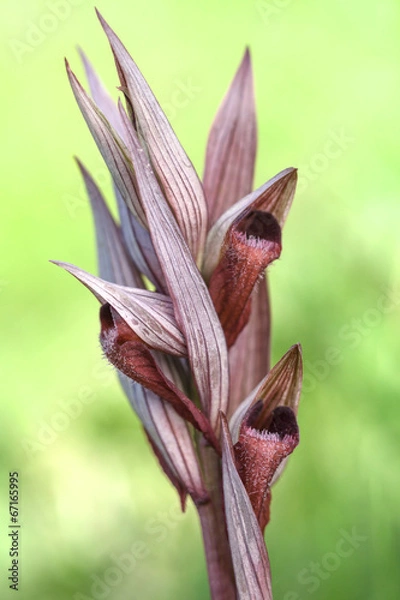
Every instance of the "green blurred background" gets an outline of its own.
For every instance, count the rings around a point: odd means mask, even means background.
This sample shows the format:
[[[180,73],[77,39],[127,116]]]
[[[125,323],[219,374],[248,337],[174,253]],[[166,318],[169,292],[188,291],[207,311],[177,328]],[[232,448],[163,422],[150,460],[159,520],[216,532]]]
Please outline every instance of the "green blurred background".
[[[259,146],[256,185],[288,166],[300,167],[299,190],[285,231],[283,258],[271,269],[274,362],[295,342],[302,342],[305,360],[305,386],[300,413],[301,443],[274,492],[272,520],[267,533],[276,600],[390,600],[400,597],[400,495],[399,408],[400,298],[399,106],[400,6],[398,0],[365,3],[274,0],[260,2],[151,0],[146,2],[99,0],[97,5],[128,46],[158,96],[182,142],[201,173],[208,128],[246,45],[250,43],[254,64],[259,122]],[[1,552],[1,597],[12,597],[5,581],[9,561],[6,531],[8,471],[18,469],[21,481],[22,561],[19,597],[27,600],[138,599],[208,599],[206,573],[195,512],[191,506],[183,519],[179,513],[176,495],[151,455],[137,421],[100,353],[96,302],[82,286],[47,262],[50,258],[70,261],[94,273],[96,264],[91,216],[72,156],[77,153],[108,192],[106,170],[70,93],[63,66],[65,54],[82,77],[75,44],[83,46],[112,91],[118,84],[108,46],[89,0],[3,0],[1,26],[2,190],[0,296],[2,327],[1,360]],[[136,557],[128,575],[112,570],[126,553]]]

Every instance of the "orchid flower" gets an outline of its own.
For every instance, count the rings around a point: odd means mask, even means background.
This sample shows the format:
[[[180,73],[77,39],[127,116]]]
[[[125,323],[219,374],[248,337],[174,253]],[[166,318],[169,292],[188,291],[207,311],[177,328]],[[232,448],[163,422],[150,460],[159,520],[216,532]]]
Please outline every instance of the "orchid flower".
[[[296,418],[301,388],[302,372],[301,347],[295,344],[270,371],[270,315],[265,269],[282,254],[282,230],[296,190],[297,171],[289,167],[253,191],[257,135],[252,67],[249,49],[245,54],[212,125],[207,144],[204,175],[201,180],[141,72],[116,34],[99,14],[113,54],[124,100],[114,104],[85,55],[81,54],[91,93],[86,92],[67,63],[67,72],[74,96],[111,175],[119,216],[118,222],[113,218],[99,187],[81,162],[77,161],[90,200],[96,231],[99,277],[65,262],[55,262],[86,286],[100,304],[100,341],[105,356],[115,368],[124,391],[140,421],[163,471],[178,491],[183,511],[189,495],[198,511],[203,534],[212,600],[272,599],[270,566],[262,533],[270,517],[271,487],[300,439]]]

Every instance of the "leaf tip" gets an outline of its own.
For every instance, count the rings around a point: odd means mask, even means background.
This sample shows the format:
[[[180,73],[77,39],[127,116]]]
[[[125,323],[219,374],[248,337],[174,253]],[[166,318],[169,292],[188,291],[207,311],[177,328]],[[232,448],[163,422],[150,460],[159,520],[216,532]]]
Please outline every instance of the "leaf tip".
[[[86,54],[82,48],[81,46],[77,45],[76,48],[78,54],[84,67],[86,68],[89,62],[89,60]]]
[[[73,89],[74,90],[77,88],[83,89],[80,83],[75,74],[72,70],[70,65],[67,59],[65,57],[65,65],[68,78]]]
[[[81,170],[85,169],[85,168],[82,162],[78,157],[74,155],[73,158],[75,162],[79,168]]]
[[[242,65],[246,66],[247,67],[251,67],[251,55],[250,46],[248,45],[246,45],[242,61]]]
[[[237,71],[237,75],[242,81],[241,85],[245,85],[251,88],[253,84],[252,80],[253,76],[252,64],[251,53],[249,45],[246,45],[242,60]]]
[[[297,370],[302,368],[303,356],[301,343],[296,343],[290,348],[286,354],[287,363],[292,365],[293,370]]]
[[[288,356],[289,354],[292,356],[297,356],[301,357],[302,355],[302,347],[300,343],[296,343],[290,347],[288,351]]]
[[[49,262],[61,268],[68,270],[67,268],[70,266],[69,264],[62,261],[61,261],[50,259]]]
[[[101,25],[106,32],[110,29],[110,27],[98,9],[95,6],[95,11],[98,19],[99,19]]]

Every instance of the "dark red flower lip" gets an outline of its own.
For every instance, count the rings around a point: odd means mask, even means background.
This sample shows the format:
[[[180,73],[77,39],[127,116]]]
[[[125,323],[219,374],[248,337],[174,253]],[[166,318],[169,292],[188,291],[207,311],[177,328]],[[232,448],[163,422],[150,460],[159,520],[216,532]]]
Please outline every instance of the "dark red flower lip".
[[[204,277],[208,282],[222,256],[228,231],[241,219],[247,216],[250,211],[260,211],[272,214],[282,229],[284,224],[294,196],[297,182],[297,169],[289,168],[284,170],[230,207],[217,221],[212,227],[208,233],[204,260],[202,270]]]
[[[241,429],[239,439],[234,448],[238,471],[248,493],[254,510],[262,530],[266,527],[269,520],[271,495],[270,490],[275,474],[282,463],[294,450],[299,442],[299,431],[295,415],[291,408],[284,406],[279,406],[272,411],[268,418],[267,422],[260,420],[261,412],[257,403],[251,411]]]
[[[209,283],[210,293],[223,328],[228,347],[232,346],[240,333],[247,323],[250,316],[251,306],[251,295],[257,283],[263,278],[265,269],[276,259],[281,255],[281,227],[273,215],[259,210],[248,210],[242,215],[236,219],[227,233],[222,251],[222,257],[213,274]]]
[[[190,399],[170,380],[164,374],[150,350],[120,316],[108,303],[100,308],[100,318],[101,326],[100,341],[104,352],[108,360],[120,371],[125,375],[151,391],[171,404],[182,418],[190,423],[203,434],[219,453],[219,443],[208,419]]]

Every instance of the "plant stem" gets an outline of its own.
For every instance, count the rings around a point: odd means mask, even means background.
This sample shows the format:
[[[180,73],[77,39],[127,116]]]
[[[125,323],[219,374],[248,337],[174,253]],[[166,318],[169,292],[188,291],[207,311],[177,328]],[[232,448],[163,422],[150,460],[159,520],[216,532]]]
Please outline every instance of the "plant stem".
[[[211,595],[211,600],[236,600],[236,589],[229,543],[224,512],[220,458],[212,447],[200,442],[200,453],[202,458],[204,478],[210,497],[210,501],[197,507],[201,524],[205,550]]]

